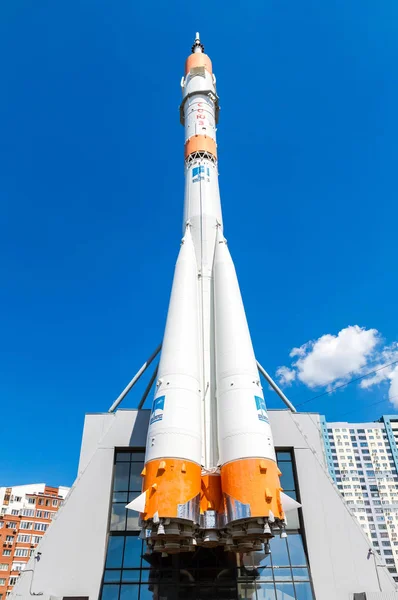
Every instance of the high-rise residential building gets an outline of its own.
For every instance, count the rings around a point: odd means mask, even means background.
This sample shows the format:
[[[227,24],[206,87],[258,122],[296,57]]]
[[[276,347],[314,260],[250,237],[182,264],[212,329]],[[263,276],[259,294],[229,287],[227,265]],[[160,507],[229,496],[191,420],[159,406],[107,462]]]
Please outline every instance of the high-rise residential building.
[[[67,487],[52,487],[42,483],[7,487],[0,487],[0,600],[4,599],[9,596],[20,574],[24,570],[29,559],[37,547],[60,507],[69,490]]]
[[[374,550],[378,553],[397,583],[398,580],[398,415],[384,415],[377,422],[365,423],[356,423],[338,422],[328,423],[322,417],[322,431],[329,472],[342,496],[368,537]]]

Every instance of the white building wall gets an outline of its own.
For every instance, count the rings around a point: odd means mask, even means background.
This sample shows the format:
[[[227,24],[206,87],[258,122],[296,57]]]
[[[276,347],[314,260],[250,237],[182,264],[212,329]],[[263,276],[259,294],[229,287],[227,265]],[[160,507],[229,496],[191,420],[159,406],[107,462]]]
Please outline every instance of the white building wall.
[[[41,559],[35,566],[32,588],[35,593],[43,592],[43,600],[67,596],[85,596],[92,600],[98,600],[105,557],[114,454],[114,447],[145,447],[149,411],[121,411],[113,414],[87,415],[85,423],[78,477],[66,501],[40,545]],[[288,411],[269,411],[276,447],[294,448],[310,566],[317,600],[351,600],[354,592],[378,592],[379,585],[373,560],[368,560],[369,541],[352,516],[326,471],[318,416],[314,414],[293,414]],[[28,599],[31,573],[25,572],[14,589],[13,596]],[[386,570],[381,567],[379,571],[380,584],[385,592],[394,590],[394,583]],[[34,567],[32,558],[28,568]]]

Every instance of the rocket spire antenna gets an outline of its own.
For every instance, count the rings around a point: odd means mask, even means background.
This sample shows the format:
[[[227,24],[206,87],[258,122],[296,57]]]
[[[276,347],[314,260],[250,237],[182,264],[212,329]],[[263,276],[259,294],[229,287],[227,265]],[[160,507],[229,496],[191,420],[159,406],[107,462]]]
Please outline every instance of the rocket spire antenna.
[[[204,53],[204,47],[200,40],[200,36],[199,32],[196,32],[196,35],[194,43],[192,47],[192,53]]]

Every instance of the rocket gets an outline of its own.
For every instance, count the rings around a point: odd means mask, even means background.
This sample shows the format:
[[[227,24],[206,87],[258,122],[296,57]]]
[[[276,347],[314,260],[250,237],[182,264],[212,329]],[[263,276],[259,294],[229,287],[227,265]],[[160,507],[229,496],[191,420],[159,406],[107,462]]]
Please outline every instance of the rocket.
[[[142,494],[127,507],[139,511],[142,534],[151,550],[169,554],[193,550],[198,546],[223,546],[227,550],[242,552],[261,550],[276,533],[285,536],[285,516],[282,504],[283,497],[269,420],[237,276],[223,229],[218,177],[216,130],[219,114],[219,102],[212,65],[197,34],[181,80],[182,96],[180,119],[185,131],[185,192],[182,242],[176,264],[148,432]]]

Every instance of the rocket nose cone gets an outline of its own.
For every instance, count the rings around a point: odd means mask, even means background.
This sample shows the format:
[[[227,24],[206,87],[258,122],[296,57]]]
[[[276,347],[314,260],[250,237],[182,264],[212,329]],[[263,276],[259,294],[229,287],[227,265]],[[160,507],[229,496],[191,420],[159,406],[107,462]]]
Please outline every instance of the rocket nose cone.
[[[202,43],[201,42],[199,32],[196,32],[196,35],[193,46],[192,47],[192,53],[204,53],[204,47]]]

